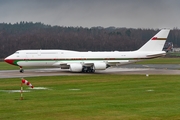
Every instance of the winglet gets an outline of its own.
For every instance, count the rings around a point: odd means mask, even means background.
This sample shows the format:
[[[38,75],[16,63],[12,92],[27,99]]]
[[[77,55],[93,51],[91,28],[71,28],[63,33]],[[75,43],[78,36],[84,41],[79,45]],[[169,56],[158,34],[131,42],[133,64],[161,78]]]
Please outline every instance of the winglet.
[[[167,38],[170,31],[169,29],[163,29],[160,31],[154,36],[146,43],[137,51],[162,51],[163,48]]]

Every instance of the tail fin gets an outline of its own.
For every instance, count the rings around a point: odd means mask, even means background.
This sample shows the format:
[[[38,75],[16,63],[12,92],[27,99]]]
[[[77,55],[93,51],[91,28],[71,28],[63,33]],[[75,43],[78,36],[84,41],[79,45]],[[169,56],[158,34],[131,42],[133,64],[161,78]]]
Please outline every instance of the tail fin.
[[[146,43],[137,51],[162,51],[163,48],[167,38],[170,31],[169,29],[163,29],[160,31],[154,36]]]

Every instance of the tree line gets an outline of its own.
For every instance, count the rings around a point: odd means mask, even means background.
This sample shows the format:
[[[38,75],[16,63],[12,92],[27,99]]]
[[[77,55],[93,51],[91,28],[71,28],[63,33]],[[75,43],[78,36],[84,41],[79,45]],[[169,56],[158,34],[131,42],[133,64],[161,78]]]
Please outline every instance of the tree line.
[[[136,50],[140,47],[159,31],[159,29],[143,29],[123,28],[107,27],[109,28],[98,27],[86,28],[80,27],[76,27],[56,26],[46,25],[42,23],[24,22],[12,24],[0,23],[0,46],[1,44],[0,51],[0,58],[3,58],[13,53],[18,50],[25,49],[63,49],[67,50],[88,51],[127,51]],[[180,47],[180,30],[176,28],[169,33],[168,41],[173,43],[175,47]],[[153,45],[152,48],[153,50]]]

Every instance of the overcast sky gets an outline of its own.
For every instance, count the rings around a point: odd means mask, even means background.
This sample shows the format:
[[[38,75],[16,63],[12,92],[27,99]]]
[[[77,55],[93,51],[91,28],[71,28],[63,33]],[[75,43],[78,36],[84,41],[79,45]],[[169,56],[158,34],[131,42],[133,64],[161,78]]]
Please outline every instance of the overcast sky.
[[[176,27],[180,28],[180,0],[0,0],[0,23],[16,23],[21,21],[36,22],[41,22],[45,24],[53,25],[66,26],[75,26],[90,27],[99,26],[106,27],[113,26],[117,27],[138,28],[172,28]]]

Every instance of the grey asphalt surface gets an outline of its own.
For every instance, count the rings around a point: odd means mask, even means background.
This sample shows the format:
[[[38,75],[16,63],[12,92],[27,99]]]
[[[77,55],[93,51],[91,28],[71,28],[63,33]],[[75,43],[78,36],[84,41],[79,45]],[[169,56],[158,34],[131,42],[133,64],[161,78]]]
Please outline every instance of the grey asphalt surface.
[[[167,75],[180,75],[180,65],[174,64],[163,65],[151,64],[146,65],[130,64],[132,65],[128,65],[116,67],[111,67],[105,70],[96,70],[96,72],[94,73],[73,73],[68,70],[62,70],[59,68],[50,68],[44,69],[46,68],[40,69],[25,69],[25,71],[24,73],[20,73],[19,70],[1,70],[0,73],[0,78],[20,78],[25,77],[42,76],[54,76],[71,75],[81,75],[98,74],[136,74],[147,75],[145,74],[152,75],[158,74]]]

